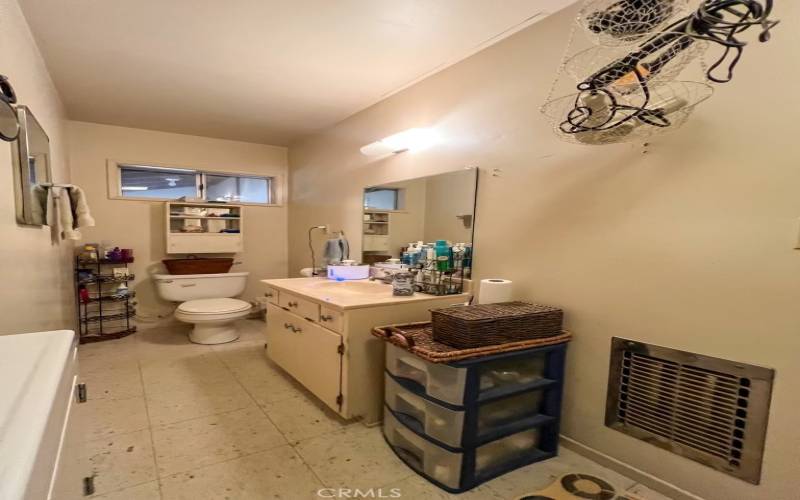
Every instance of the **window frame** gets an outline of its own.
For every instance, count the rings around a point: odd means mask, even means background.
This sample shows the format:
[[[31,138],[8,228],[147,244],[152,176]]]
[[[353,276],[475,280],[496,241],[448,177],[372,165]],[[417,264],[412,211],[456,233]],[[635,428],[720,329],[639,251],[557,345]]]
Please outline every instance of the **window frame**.
[[[270,206],[283,206],[284,179],[282,174],[259,173],[210,169],[161,164],[152,162],[117,161],[108,159],[107,164],[108,198],[116,200],[143,201],[160,202],[177,201],[177,198],[170,198],[135,196],[124,196],[122,189],[122,169],[125,167],[156,170],[173,171],[180,173],[193,173],[196,177],[196,192],[201,200],[194,200],[198,203],[216,203],[207,201],[206,175],[214,175],[234,177],[242,177],[266,180],[268,185],[268,203],[240,201],[226,202],[233,205]]]
[[[375,186],[374,187],[364,188],[362,204],[364,210],[369,211],[396,212],[400,212],[404,210],[402,195],[402,188]],[[378,191],[394,191],[394,209],[387,209],[376,207],[370,207],[366,205],[366,201],[367,193]]]

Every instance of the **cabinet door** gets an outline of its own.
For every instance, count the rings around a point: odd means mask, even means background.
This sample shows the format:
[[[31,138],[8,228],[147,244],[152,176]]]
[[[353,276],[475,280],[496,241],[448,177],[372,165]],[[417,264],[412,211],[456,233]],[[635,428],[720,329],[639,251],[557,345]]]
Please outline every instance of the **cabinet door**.
[[[317,325],[307,320],[273,305],[268,304],[268,340],[267,353],[270,358],[332,409],[340,413],[340,406],[337,400],[340,394],[341,368],[342,356],[339,352],[339,347],[343,343],[340,335]]]

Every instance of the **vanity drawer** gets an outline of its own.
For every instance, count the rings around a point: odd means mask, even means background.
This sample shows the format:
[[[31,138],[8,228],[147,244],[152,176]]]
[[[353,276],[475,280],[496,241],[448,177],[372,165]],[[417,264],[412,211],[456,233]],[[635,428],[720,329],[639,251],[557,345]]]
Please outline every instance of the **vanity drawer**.
[[[265,290],[264,296],[266,297],[268,302],[279,306],[279,294],[280,294],[279,290],[275,289],[271,287],[267,286]]]
[[[313,321],[317,321],[319,317],[319,305],[316,303],[289,292],[282,291],[278,297],[278,304],[282,307],[302,317]]]
[[[343,313],[339,310],[324,306],[320,306],[319,323],[323,326],[334,331],[341,333],[343,325]]]

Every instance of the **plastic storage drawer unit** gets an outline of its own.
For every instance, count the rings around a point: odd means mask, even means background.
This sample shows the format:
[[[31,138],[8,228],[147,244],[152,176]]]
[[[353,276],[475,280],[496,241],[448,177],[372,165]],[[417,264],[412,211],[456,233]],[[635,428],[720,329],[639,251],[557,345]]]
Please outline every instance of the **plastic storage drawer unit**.
[[[566,343],[552,345],[502,353],[447,363],[432,363],[394,345],[387,345],[386,356],[384,434],[387,442],[400,458],[421,475],[447,491],[456,493],[468,490],[492,478],[518,468],[557,455]]]

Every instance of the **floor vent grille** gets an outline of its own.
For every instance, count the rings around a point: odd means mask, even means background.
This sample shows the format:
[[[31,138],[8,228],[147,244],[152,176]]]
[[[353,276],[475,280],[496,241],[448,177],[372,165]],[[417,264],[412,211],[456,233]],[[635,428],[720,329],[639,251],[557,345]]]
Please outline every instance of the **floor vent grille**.
[[[774,370],[614,337],[612,341],[611,359],[605,425],[754,484],[759,482]]]

